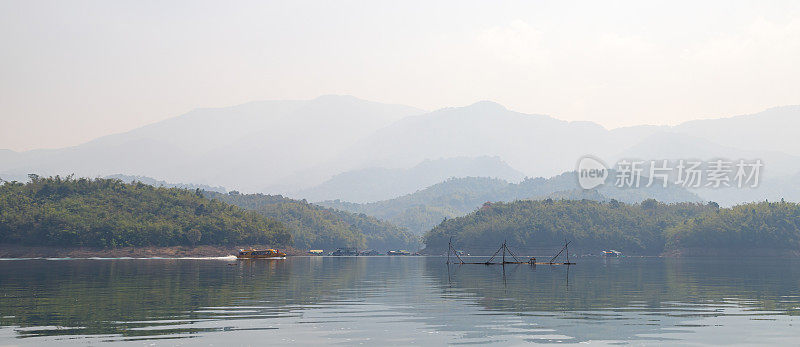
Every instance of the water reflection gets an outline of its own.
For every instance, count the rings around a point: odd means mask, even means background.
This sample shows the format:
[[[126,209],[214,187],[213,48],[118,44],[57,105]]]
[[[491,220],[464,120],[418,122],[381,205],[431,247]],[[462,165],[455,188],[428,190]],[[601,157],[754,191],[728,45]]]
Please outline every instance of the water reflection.
[[[585,342],[612,343],[623,341],[658,344],[684,341],[750,343],[782,342],[800,337],[800,329],[792,329],[800,312],[800,272],[797,260],[742,259],[581,258],[575,266],[529,266],[446,265],[441,258],[405,257],[300,257],[279,261],[182,260],[54,260],[0,261],[0,344],[26,344],[108,342],[189,338],[196,343],[245,344],[261,339],[285,343],[329,344],[334,343],[459,343]]]

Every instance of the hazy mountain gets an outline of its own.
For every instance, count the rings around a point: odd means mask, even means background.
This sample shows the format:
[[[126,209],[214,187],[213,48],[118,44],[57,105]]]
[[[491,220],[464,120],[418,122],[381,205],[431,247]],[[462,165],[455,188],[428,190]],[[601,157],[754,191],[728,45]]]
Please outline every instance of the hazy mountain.
[[[31,172],[47,175],[75,173],[79,176],[102,176],[118,173],[156,177],[170,181],[187,181],[248,190],[257,190],[297,171],[332,159],[335,155],[361,138],[401,118],[423,112],[410,107],[370,102],[347,96],[325,96],[306,101],[265,101],[224,108],[198,109],[183,115],[123,133],[103,137],[78,146],[55,150],[37,150],[8,155],[0,155],[0,177],[24,175]]]
[[[498,156],[505,162],[529,176],[551,176],[573,167],[580,156],[595,152],[598,148],[606,150],[614,147],[617,142],[610,137],[608,131],[595,123],[585,122],[567,122],[541,115],[531,115],[510,111],[496,103],[484,101],[466,107],[448,108],[421,115],[408,117],[378,131],[355,144],[338,157],[337,161],[347,163],[354,167],[409,167],[426,159],[455,157]]]
[[[337,157],[337,163],[347,163],[351,167],[409,167],[425,159],[462,156],[496,156],[528,176],[550,176],[574,169],[577,159],[589,153],[610,161],[625,157],[649,159],[692,158],[704,159],[726,157],[730,159],[757,158],[770,162],[769,167],[778,175],[800,171],[800,162],[790,147],[799,140],[786,140],[790,144],[782,145],[782,139],[790,138],[789,129],[800,128],[800,106],[776,108],[754,115],[686,123],[675,127],[661,126],[638,126],[608,130],[592,122],[568,122],[541,115],[526,114],[510,111],[493,102],[480,102],[469,106],[444,109],[403,119],[363,139]],[[783,129],[772,136],[772,129]],[[766,119],[762,126],[758,121],[762,117]]]
[[[106,179],[117,179],[127,183],[140,182],[149,185],[157,187],[188,189],[193,190],[198,189],[209,192],[228,193],[225,188],[220,186],[214,187],[208,185],[187,183],[171,183],[166,181],[153,179],[152,177],[115,174],[104,177]]]
[[[354,145],[337,158],[337,162],[353,166],[390,166],[407,165],[427,158],[487,155],[496,156],[528,176],[552,176],[561,172],[573,170],[578,159],[583,155],[592,154],[605,160],[608,166],[623,158],[648,160],[671,159],[693,159],[762,160],[765,165],[762,176],[764,182],[800,172],[800,157],[794,155],[790,130],[800,127],[800,106],[791,106],[771,109],[754,115],[690,122],[677,126],[637,126],[608,130],[591,122],[565,122],[547,116],[526,114],[510,111],[493,102],[480,102],[469,106],[444,109],[421,115],[408,117],[378,131]],[[756,190],[742,196],[763,199]],[[733,190],[725,201],[740,201]],[[772,128],[781,130],[773,135]]]
[[[621,158],[630,158],[662,160],[666,159],[672,161],[672,168],[676,164],[675,160],[698,160],[706,162],[716,159],[723,159],[734,163],[740,159],[748,161],[759,159],[764,165],[759,174],[759,186],[755,188],[746,187],[740,188],[735,186],[731,187],[711,188],[690,188],[689,190],[705,200],[714,201],[723,206],[730,206],[742,203],[766,200],[776,201],[783,199],[800,202],[800,157],[795,156],[772,150],[745,150],[715,143],[705,138],[700,138],[670,130],[657,132],[647,137],[640,142],[618,155],[611,162]]]
[[[751,150],[761,150],[782,152],[796,156],[800,156],[800,138],[796,133],[796,129],[800,128],[800,105],[793,105],[789,106],[775,107],[758,113],[725,118],[711,119],[690,121],[679,125],[673,128],[674,131],[705,139],[718,144],[726,146]]]
[[[518,183],[510,183],[500,179],[473,177],[450,179],[411,194],[388,200],[361,204],[337,200],[320,202],[321,205],[357,213],[362,213],[384,219],[418,234],[425,232],[445,218],[461,216],[473,211],[486,202],[511,201],[527,199],[592,199],[602,201],[615,200],[628,203],[636,203],[649,199],[655,199],[662,202],[699,202],[703,199],[683,188],[670,184],[665,188],[656,183],[650,187],[630,188],[617,188],[614,184],[614,174],[609,175],[605,184],[592,191],[585,191],[579,188],[574,171],[549,178],[528,178]]]
[[[767,177],[779,177],[800,172],[800,157],[790,155],[781,152],[768,150],[745,150],[715,143],[707,139],[670,131],[660,131],[646,137],[613,158],[609,165],[621,158],[635,158],[645,160],[688,160],[692,159],[696,160],[707,161],[720,158],[731,161],[735,161],[740,159],[749,160],[761,159],[764,164],[763,174]]]
[[[350,171],[338,174],[322,184],[318,186],[291,194],[291,196],[307,199],[311,201],[318,201],[339,199],[359,203],[385,200],[411,193],[453,177],[487,177],[498,178],[517,183],[525,177],[522,173],[514,169],[498,158],[485,156],[472,158],[464,157],[431,160],[427,160],[409,169],[372,168]]]
[[[345,96],[325,96],[313,100],[256,102],[232,107],[198,110],[125,133],[107,136],[78,146],[55,150],[38,150],[23,152],[0,151],[0,179],[23,179],[29,173],[48,175],[75,173],[80,176],[98,177],[117,173],[154,177],[171,182],[190,182],[241,190],[306,196],[312,200],[340,198],[356,201],[372,201],[402,195],[448,177],[483,176],[509,178],[493,171],[497,163],[486,163],[467,169],[454,162],[433,163],[442,158],[494,157],[530,177],[547,177],[575,169],[576,162],[583,155],[592,154],[603,159],[610,165],[620,158],[659,159],[762,159],[764,163],[764,182],[800,173],[800,140],[791,133],[800,126],[800,106],[779,107],[751,115],[688,122],[677,126],[637,126],[608,130],[594,123],[562,121],[548,116],[518,113],[492,102],[479,102],[468,106],[448,108],[426,113],[410,107],[376,103]],[[760,198],[767,196],[754,193],[741,196]],[[434,167],[414,167],[427,161]],[[726,201],[738,201],[733,191]]]
[[[797,174],[777,177],[770,177],[762,182],[755,188],[747,187],[740,188],[736,187],[712,188],[707,188],[691,189],[691,191],[702,197],[705,200],[714,201],[725,207],[749,202],[769,200],[774,201],[786,200],[795,202],[800,201],[800,173]]]
[[[6,162],[17,159],[20,154],[16,152],[10,150],[4,149],[0,149],[0,162]]]

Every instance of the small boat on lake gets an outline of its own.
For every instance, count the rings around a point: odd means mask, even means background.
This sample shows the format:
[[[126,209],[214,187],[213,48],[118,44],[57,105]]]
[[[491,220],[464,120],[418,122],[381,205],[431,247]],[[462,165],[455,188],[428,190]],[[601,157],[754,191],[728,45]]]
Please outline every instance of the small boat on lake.
[[[285,253],[275,249],[255,250],[257,249],[240,249],[237,255],[237,259],[285,259],[286,255]]]
[[[604,250],[603,252],[602,250],[602,255],[606,257],[618,257],[622,256],[622,252],[621,252],[614,250]]]
[[[391,250],[387,252],[387,255],[394,256],[404,256],[411,255],[411,252],[410,252],[406,250]]]

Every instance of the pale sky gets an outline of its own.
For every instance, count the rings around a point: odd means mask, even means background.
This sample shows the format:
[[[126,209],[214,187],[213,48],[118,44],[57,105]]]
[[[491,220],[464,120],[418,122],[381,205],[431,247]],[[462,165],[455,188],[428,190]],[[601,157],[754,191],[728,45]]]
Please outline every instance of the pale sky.
[[[757,112],[770,107],[800,103],[800,2],[796,1],[450,1],[85,1],[0,0],[0,148],[19,150],[72,146],[103,135],[120,132],[182,114],[194,108],[228,106],[256,100],[281,99],[308,99],[327,94],[347,94],[374,101],[404,104],[430,110],[491,99],[519,112],[547,114],[562,120],[591,120],[609,128],[642,124],[675,124],[696,118],[712,118]]]

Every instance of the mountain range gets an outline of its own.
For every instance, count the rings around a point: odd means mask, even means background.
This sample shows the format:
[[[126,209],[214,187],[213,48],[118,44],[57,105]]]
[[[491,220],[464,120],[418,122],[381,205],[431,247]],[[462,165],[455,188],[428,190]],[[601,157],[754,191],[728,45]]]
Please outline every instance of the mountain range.
[[[286,182],[296,172],[329,160],[360,138],[409,115],[423,113],[411,107],[370,102],[346,96],[324,96],[312,100],[302,101],[268,101],[254,102],[233,107],[198,109],[183,115],[152,124],[124,133],[106,136],[77,146],[60,149],[0,153],[0,176],[6,179],[23,177],[29,173],[36,173],[44,176],[73,174],[92,177],[120,174],[152,177],[168,181],[224,186],[247,191],[258,191],[269,185]]]
[[[198,109],[183,115],[120,134],[106,136],[74,147],[20,152],[0,150],[0,178],[24,180],[28,173],[98,177],[116,174],[153,177],[160,180],[226,187],[247,192],[282,193],[288,196],[316,201],[337,198],[355,202],[375,202],[415,192],[450,177],[484,176],[513,181],[523,177],[551,177],[574,169],[578,158],[589,153],[612,163],[621,158],[663,159],[761,159],[764,163],[762,183],[769,189],[756,189],[746,192],[697,190],[700,197],[715,196],[725,204],[780,197],[783,185],[794,185],[793,177],[800,173],[800,139],[792,135],[800,125],[800,106],[775,107],[755,114],[687,122],[676,126],[636,126],[609,130],[593,122],[567,122],[548,116],[516,112],[490,101],[428,112],[412,107],[371,102],[348,96],[323,96],[312,100],[260,101],[231,107]]]

